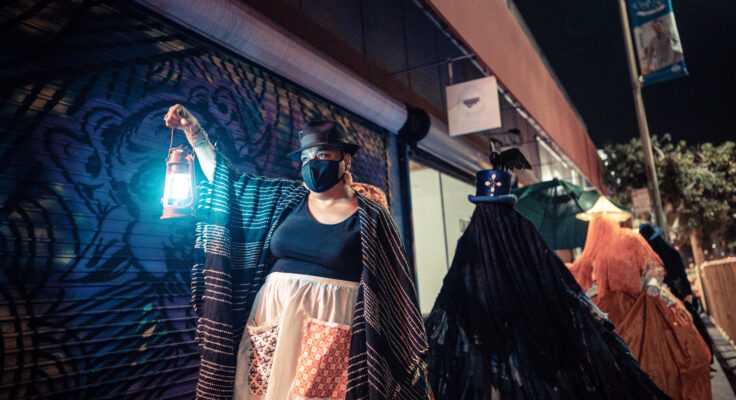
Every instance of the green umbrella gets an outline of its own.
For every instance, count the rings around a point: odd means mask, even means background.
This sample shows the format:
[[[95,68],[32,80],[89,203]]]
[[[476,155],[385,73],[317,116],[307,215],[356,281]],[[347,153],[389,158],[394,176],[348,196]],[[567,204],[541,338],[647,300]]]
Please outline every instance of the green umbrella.
[[[588,222],[576,219],[576,214],[584,212],[593,206],[600,195],[594,191],[587,191],[582,187],[556,178],[550,181],[539,182],[525,187],[515,189],[511,192],[518,197],[518,202],[515,208],[521,214],[532,222],[552,249],[569,249],[583,246],[586,238]]]

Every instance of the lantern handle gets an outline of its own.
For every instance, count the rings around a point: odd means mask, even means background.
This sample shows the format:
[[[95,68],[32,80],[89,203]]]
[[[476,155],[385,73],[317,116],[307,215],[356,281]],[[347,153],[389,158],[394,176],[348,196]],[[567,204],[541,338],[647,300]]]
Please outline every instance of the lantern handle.
[[[170,141],[169,152],[170,154],[173,149],[173,140],[175,128],[171,128],[171,136]],[[184,148],[187,149],[189,154],[194,155],[194,150],[188,146],[184,145]]]

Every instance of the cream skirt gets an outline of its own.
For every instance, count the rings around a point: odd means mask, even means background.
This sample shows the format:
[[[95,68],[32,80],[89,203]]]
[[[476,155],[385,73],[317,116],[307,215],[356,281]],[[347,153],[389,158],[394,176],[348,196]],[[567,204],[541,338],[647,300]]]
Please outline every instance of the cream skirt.
[[[302,400],[322,399],[341,400],[345,398],[352,318],[360,283],[291,273],[273,272],[268,275],[264,284],[257,294],[241,341],[238,348],[234,399]]]

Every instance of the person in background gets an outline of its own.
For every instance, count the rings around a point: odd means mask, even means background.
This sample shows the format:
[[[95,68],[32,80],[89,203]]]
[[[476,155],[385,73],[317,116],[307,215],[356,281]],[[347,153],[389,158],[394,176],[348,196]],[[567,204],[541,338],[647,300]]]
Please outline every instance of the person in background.
[[[639,226],[638,231],[647,241],[650,246],[659,256],[663,262],[666,273],[664,281],[674,296],[682,301],[692,317],[693,323],[711,351],[711,364],[713,360],[713,342],[700,315],[700,307],[698,303],[698,298],[694,296],[681,255],[664,237],[661,229],[648,223]]]

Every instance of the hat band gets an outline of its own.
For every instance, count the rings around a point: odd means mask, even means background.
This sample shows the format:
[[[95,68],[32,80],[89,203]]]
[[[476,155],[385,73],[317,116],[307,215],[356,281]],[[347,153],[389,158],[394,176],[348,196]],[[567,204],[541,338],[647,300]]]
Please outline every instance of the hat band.
[[[331,141],[329,136],[321,134],[310,134],[303,136],[300,140],[300,147],[302,150],[316,145],[322,145],[340,147],[350,144],[341,140],[337,140]]]

